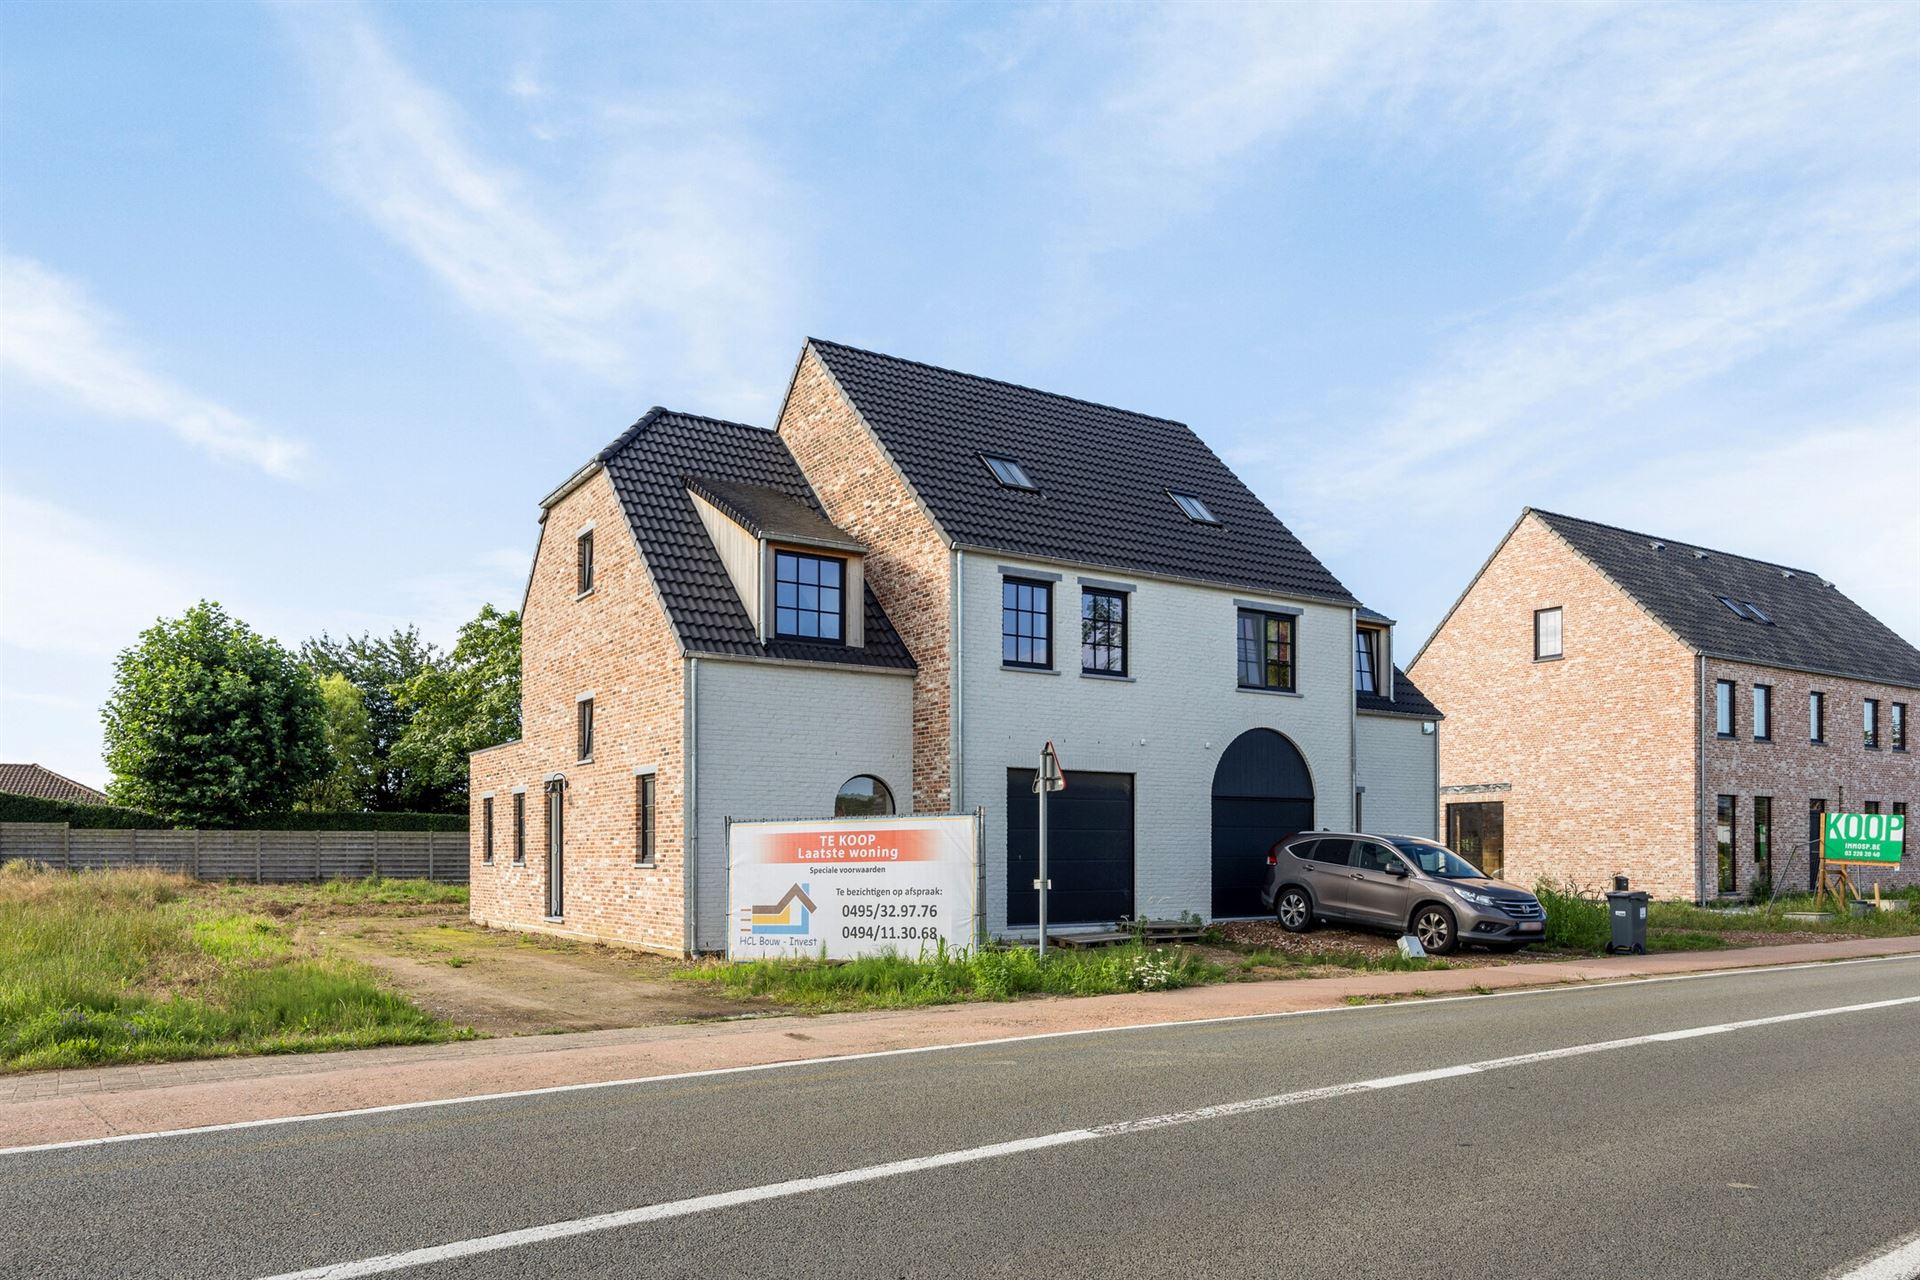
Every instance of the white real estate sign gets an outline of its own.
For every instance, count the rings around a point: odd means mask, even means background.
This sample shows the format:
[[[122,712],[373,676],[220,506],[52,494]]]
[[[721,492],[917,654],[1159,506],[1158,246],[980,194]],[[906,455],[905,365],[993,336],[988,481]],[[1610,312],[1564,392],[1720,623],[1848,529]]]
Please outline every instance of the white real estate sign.
[[[736,822],[729,825],[729,958],[820,957],[844,959],[890,951],[913,957],[944,942],[951,949],[971,949],[976,937],[977,819],[971,815],[789,822]]]

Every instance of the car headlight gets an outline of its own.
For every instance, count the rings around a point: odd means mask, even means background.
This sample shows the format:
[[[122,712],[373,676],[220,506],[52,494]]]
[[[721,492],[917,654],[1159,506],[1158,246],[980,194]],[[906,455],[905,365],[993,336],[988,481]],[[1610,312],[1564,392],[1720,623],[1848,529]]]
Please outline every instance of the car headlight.
[[[1465,901],[1480,906],[1494,906],[1496,900],[1489,895],[1457,886],[1449,886],[1455,894]]]

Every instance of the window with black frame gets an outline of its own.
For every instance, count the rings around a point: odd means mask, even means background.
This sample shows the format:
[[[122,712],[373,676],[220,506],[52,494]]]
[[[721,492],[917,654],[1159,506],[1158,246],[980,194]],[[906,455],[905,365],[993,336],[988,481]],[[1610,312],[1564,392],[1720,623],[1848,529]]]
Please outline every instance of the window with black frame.
[[[836,643],[843,641],[845,562],[838,558],[782,550],[775,552],[775,636]]]
[[[1729,795],[1717,796],[1716,822],[1717,880],[1719,894],[1729,894],[1735,892],[1737,882],[1736,869],[1736,797]]]
[[[636,775],[636,866],[653,866],[655,862],[656,782],[654,773]]]
[[[513,862],[517,864],[524,864],[526,843],[526,797],[524,791],[516,791],[513,795]]]
[[[1876,750],[1880,747],[1879,717],[1879,699],[1864,699],[1863,704],[1863,736],[1865,749]]]
[[[1086,588],[1082,593],[1082,670],[1091,674],[1122,676],[1127,675],[1127,618],[1128,596],[1122,592]]]
[[[1735,732],[1735,685],[1733,681],[1719,680],[1716,684],[1716,736],[1723,738],[1731,738]]]
[[[1769,741],[1772,737],[1772,723],[1771,719],[1772,701],[1772,687],[1768,685],[1756,684],[1752,688],[1752,698],[1753,736],[1756,741]]]
[[[1051,583],[1007,576],[1003,581],[1003,665],[1046,670],[1052,668],[1051,629]]]
[[[494,860],[494,801],[492,796],[483,798],[483,863],[492,864]]]
[[[1358,693],[1377,693],[1377,652],[1376,647],[1377,633],[1369,629],[1357,628],[1355,634],[1355,688]]]
[[[1290,692],[1294,690],[1295,676],[1293,659],[1295,619],[1290,615],[1247,609],[1239,610],[1237,621],[1238,683],[1243,688]]]
[[[576,587],[577,595],[584,595],[594,588],[594,551],[592,530],[587,530],[578,535],[576,550]]]

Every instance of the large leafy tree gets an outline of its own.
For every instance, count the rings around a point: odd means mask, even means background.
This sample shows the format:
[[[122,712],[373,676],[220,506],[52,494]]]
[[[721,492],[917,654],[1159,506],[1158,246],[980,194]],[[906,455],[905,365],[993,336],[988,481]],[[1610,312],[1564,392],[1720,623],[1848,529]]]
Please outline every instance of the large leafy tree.
[[[116,659],[115,685],[103,710],[107,763],[113,775],[108,792],[116,803],[152,812],[181,825],[234,826],[255,813],[287,809],[303,789],[326,771],[328,762],[321,695],[311,674],[275,640],[259,635],[214,603],[202,601],[177,619],[161,619]]]
[[[329,766],[327,772],[307,788],[304,798],[309,809],[330,812],[359,810],[372,784],[376,763],[370,717],[361,690],[343,675],[336,673],[319,678],[317,685],[322,700],[324,726]]]
[[[368,718],[373,762],[352,807],[373,811],[414,809],[437,810],[447,806],[429,790],[424,792],[392,758],[393,749],[412,717],[412,712],[401,706],[397,693],[406,683],[443,661],[433,645],[421,639],[416,627],[406,627],[379,638],[369,633],[337,640],[325,633],[302,646],[301,658],[318,676],[341,675],[360,691]]]
[[[519,613],[486,606],[461,631],[449,659],[423,670],[400,688],[398,701],[412,715],[391,756],[421,793],[443,796],[445,807],[457,808],[466,801],[469,752],[517,738],[521,731],[521,634]]]

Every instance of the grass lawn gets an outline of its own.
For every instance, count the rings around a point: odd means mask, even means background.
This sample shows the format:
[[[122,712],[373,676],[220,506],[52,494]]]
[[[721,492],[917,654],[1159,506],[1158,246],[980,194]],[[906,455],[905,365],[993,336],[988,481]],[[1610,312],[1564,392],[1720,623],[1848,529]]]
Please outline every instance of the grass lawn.
[[[1729,908],[1696,906],[1683,903],[1654,903],[1649,910],[1649,930],[1686,930],[1712,934],[1745,933],[1792,933],[1855,937],[1879,937],[1920,935],[1920,897],[1906,896],[1902,908],[1865,914],[1835,914],[1829,919],[1817,921],[1789,919],[1787,914],[1815,911],[1812,894],[1783,897],[1752,907]]]
[[[75,873],[36,870],[21,862],[0,867],[0,1071],[443,1041],[471,1034],[433,1017],[384,987],[361,965],[296,942],[288,926],[271,914],[276,897],[336,895],[344,902],[437,901],[464,888],[393,881],[336,882],[317,886],[205,886],[182,876],[145,870]]]

